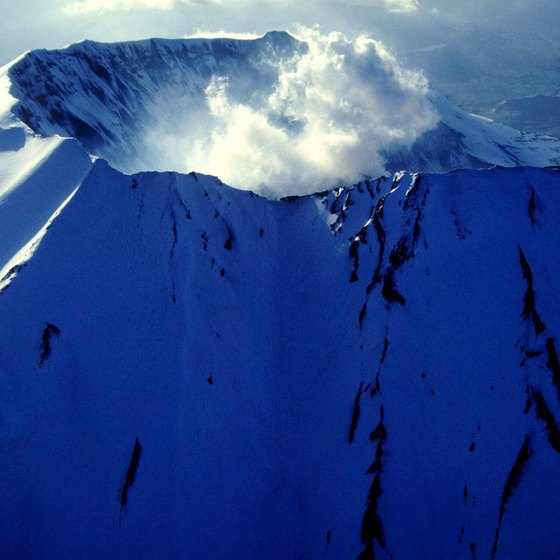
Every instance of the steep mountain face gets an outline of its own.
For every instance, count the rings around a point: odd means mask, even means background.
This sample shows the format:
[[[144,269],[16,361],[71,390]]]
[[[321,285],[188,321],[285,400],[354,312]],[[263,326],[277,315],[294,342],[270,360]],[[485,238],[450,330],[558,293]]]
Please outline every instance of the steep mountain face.
[[[560,177],[557,171],[530,169],[463,171],[445,175],[398,175],[315,196],[273,201],[227,187],[209,176],[148,173],[126,177],[99,161],[41,238],[2,282],[0,364],[2,395],[2,556],[24,558],[80,557],[307,558],[547,558],[560,552],[556,515],[560,497],[555,475],[560,467],[560,368],[558,360],[558,227]]]
[[[85,41],[60,51],[33,51],[8,69],[12,85],[11,92],[19,100],[13,112],[35,131],[47,135],[57,134],[77,138],[89,151],[103,157],[118,168],[128,172],[144,169],[162,169],[157,157],[146,157],[145,134],[147,129],[157,127],[168,132],[179,129],[182,134],[192,134],[188,127],[195,123],[178,123],[178,110],[182,114],[206,111],[204,91],[216,75],[228,81],[230,94],[235,101],[256,105],[263,96],[267,96],[278,75],[278,68],[282,61],[305,51],[305,46],[284,32],[271,32],[259,40],[247,41],[228,39],[204,40],[150,40],[126,43],[108,44]]]
[[[134,150],[136,129],[117,115],[136,99],[135,112],[159,88],[155,75],[188,76],[177,88],[203,88],[215,66],[264,79],[271,66],[254,64],[255,44],[155,42],[108,47],[85,43],[68,49],[65,65],[43,53],[29,54],[0,73],[0,85],[12,85],[0,97],[0,402],[0,558],[224,558],[539,559],[559,556],[560,380],[559,248],[560,176],[558,170],[523,167],[457,171],[441,174],[402,172],[309,196],[271,200],[226,186],[217,178],[195,173],[123,173],[89,154],[123,154],[127,138]],[[457,141],[456,156],[442,151],[434,135],[429,143],[434,157],[422,150],[407,155],[430,165],[488,162],[509,150],[495,141],[505,129],[449,110],[439,126]],[[125,53],[139,64],[153,47],[156,53],[150,75],[135,67],[125,87],[115,84],[126,75],[122,55],[94,69],[83,53]],[[261,49],[293,49],[294,42],[283,34],[263,37]],[[232,47],[222,59],[214,53],[178,68],[193,46],[202,51]],[[82,93],[105,81],[106,99],[97,106]],[[36,101],[48,83],[57,95]],[[41,79],[29,79],[41,61]],[[48,136],[55,132],[74,135],[77,139]],[[23,95],[23,84],[38,91]]]

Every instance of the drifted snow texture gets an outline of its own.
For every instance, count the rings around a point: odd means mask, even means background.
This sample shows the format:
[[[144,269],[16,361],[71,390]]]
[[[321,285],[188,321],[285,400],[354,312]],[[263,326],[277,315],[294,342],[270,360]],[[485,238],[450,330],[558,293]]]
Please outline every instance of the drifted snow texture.
[[[558,473],[560,469],[559,248],[560,176],[557,171],[525,168],[459,172],[442,175],[399,175],[309,197],[273,201],[229,188],[206,176],[148,173],[125,177],[100,160],[32,249],[10,271],[0,293],[0,430],[1,558],[223,558],[540,559],[560,556]]]

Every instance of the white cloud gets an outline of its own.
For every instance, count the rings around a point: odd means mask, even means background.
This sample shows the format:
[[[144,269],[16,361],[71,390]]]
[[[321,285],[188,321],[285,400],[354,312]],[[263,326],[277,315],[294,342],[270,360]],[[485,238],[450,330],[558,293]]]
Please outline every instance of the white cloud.
[[[388,10],[392,12],[403,13],[414,12],[418,10],[420,6],[418,0],[382,0]]]
[[[363,36],[353,43],[337,32],[323,37],[317,30],[301,29],[298,34],[309,46],[309,52],[281,64],[272,92],[262,97],[253,96],[245,102],[234,95],[234,81],[215,76],[205,91],[205,110],[194,115],[191,107],[184,115],[185,127],[191,134],[178,134],[162,143],[165,134],[156,128],[150,131],[155,145],[168,158],[184,157],[181,168],[216,175],[227,183],[240,188],[248,188],[275,196],[307,193],[334,186],[340,182],[350,183],[365,175],[377,176],[385,172],[380,151],[395,144],[409,145],[422,133],[437,124],[437,117],[427,98],[428,84],[421,74],[401,68],[392,54],[378,42]],[[178,169],[175,161],[168,160],[167,167]]]
[[[97,12],[145,8],[168,10],[184,5],[194,5],[221,4],[221,0],[77,0],[66,5],[65,10],[70,13]]]
[[[359,5],[363,5],[380,6],[386,9],[387,11],[395,13],[409,13],[416,12],[420,8],[420,4],[418,0],[359,0],[355,3]]]
[[[72,13],[95,12],[99,12],[120,10],[143,9],[149,8],[163,10],[170,10],[181,6],[208,5],[224,4],[223,0],[75,0],[66,4],[65,11]],[[409,13],[417,11],[420,7],[419,0],[358,0],[354,2],[363,5],[377,5],[383,7],[390,12],[397,13]],[[290,0],[267,0],[272,5],[290,5],[294,2]],[[266,0],[262,1],[266,5]]]

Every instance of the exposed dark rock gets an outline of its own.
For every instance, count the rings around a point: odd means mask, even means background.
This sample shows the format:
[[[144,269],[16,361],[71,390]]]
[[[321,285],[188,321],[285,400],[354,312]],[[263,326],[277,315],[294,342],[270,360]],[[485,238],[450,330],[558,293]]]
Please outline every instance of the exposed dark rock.
[[[560,362],[554,339],[551,337],[549,337],[546,342],[547,358],[547,365],[548,369],[552,372],[553,376],[552,380],[557,390],[557,397],[560,402]]]
[[[4,282],[8,280],[12,280],[28,263],[24,262],[15,265],[9,269],[7,273],[0,279],[0,282]],[[4,293],[11,285],[11,282],[7,282],[0,291],[0,294]]]
[[[41,351],[39,365],[41,368],[50,356],[52,352],[51,339],[53,335],[59,335],[61,331],[56,325],[47,322],[42,334]]]
[[[523,443],[512,468],[504,485],[499,510],[499,516],[491,556],[492,560],[495,556],[498,549],[499,536],[505,510],[508,502],[514,494],[521,481],[524,469],[528,461],[533,454],[531,447],[530,435],[526,435]]]
[[[457,540],[457,544],[461,544],[462,543],[465,532],[465,530],[464,526],[461,526],[460,529],[460,534]]]
[[[361,537],[362,542],[365,546],[359,558],[374,558],[374,544],[376,541],[383,550],[386,546],[382,520],[378,513],[378,503],[382,493],[381,482],[381,478],[383,467],[382,461],[383,457],[383,448],[387,435],[384,423],[384,409],[382,405],[380,408],[380,420],[378,425],[372,434],[372,441],[377,440],[377,444],[375,458],[374,462],[368,470],[367,474],[374,474],[374,478],[367,499],[367,506],[362,520]]]
[[[410,259],[414,256],[414,252],[408,236],[403,236],[405,237],[400,238],[395,248],[391,252],[389,259],[392,267],[395,271],[399,269],[406,261]]]
[[[233,235],[229,227],[227,228],[228,234],[228,236],[224,244],[224,248],[229,251],[231,251],[233,244]]]
[[[379,423],[377,427],[370,434],[370,440],[373,441],[379,440],[381,439],[385,439],[386,435],[385,427],[384,427],[383,423]]]
[[[209,241],[206,232],[203,232],[200,237],[203,242],[203,250],[206,251],[207,251]]]
[[[397,290],[395,280],[395,274],[393,269],[389,268],[386,273],[383,281],[382,294],[385,299],[388,303],[398,303],[401,305],[405,305],[405,299],[399,291]]]
[[[365,290],[368,295],[374,287],[381,282],[382,276],[381,270],[382,269],[385,251],[385,238],[386,240],[385,232],[382,221],[383,219],[383,212],[385,197],[382,197],[378,202],[372,217],[372,221],[377,237],[379,247],[377,264],[371,281]]]
[[[383,347],[381,356],[380,360],[380,364],[384,363],[386,358],[389,345],[389,341],[387,335],[386,333],[386,335],[383,342]]]
[[[360,402],[363,391],[363,381],[359,387],[358,391],[355,397],[353,410],[352,417],[349,434],[349,444],[353,443],[355,437],[355,433],[358,425],[360,414]]]
[[[350,283],[356,282],[358,280],[358,276],[357,272],[359,267],[359,246],[360,242],[358,237],[355,237],[350,246],[349,251],[350,258],[353,260],[353,270],[350,277]]]
[[[138,438],[136,438],[134,447],[128,469],[126,475],[125,482],[121,491],[120,498],[120,508],[119,525],[120,523],[120,516],[122,515],[122,511],[128,504],[128,497],[129,491],[135,481],[142,451],[142,447]]]
[[[530,266],[520,246],[519,249],[519,255],[522,272],[527,284],[527,288],[524,299],[524,305],[522,313],[522,317],[524,321],[531,320],[533,324],[535,332],[538,335],[547,329],[536,310],[535,303],[535,294],[533,284],[533,274]]]
[[[560,453],[560,430],[555,419],[542,394],[538,390],[533,390],[531,394],[535,404],[536,417],[545,423],[549,443],[555,451]]]
[[[170,256],[173,257],[175,247],[178,241],[177,223],[176,220],[175,214],[172,210],[171,214],[172,224],[172,228],[173,240],[172,247],[170,252]]]
[[[380,386],[379,371],[378,371],[376,375],[375,383],[373,387],[370,391],[371,398],[372,397],[373,397],[381,392]]]
[[[531,222],[532,226],[538,225],[542,212],[545,206],[539,198],[533,186],[530,186],[530,196],[528,204],[528,215]]]
[[[359,323],[360,331],[362,330],[363,326],[363,322],[365,318],[367,311],[367,303],[364,303],[360,311],[359,316]]]

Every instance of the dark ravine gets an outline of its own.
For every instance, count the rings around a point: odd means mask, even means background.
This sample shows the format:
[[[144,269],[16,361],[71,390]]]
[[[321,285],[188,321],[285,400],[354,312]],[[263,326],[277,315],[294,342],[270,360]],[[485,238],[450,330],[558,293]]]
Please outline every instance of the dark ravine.
[[[538,419],[544,422],[549,443],[554,451],[560,453],[560,429],[556,421],[541,392],[532,389],[531,396],[535,405],[535,412]]]
[[[384,444],[387,436],[384,424],[384,408],[382,404],[380,407],[380,419],[378,425],[370,435],[370,441],[377,442],[374,461],[367,471],[367,474],[372,474],[374,478],[367,497],[367,505],[362,522],[361,535],[361,540],[364,547],[359,557],[359,560],[373,560],[375,557],[375,542],[381,549],[385,549],[386,545],[383,523],[378,511],[379,505],[379,500],[382,494],[381,480],[383,469],[383,460]]]
[[[560,403],[560,362],[554,338],[548,337],[546,342],[547,360],[547,366],[552,374],[552,381],[556,388],[558,400]]]
[[[128,506],[129,492],[135,482],[142,452],[142,447],[137,437],[135,443],[131,457],[129,466],[126,473],[125,482],[121,490],[120,495],[119,527],[121,524],[121,518],[123,510]]]
[[[60,328],[53,324],[47,322],[46,326],[43,332],[41,340],[41,350],[39,362],[39,365],[41,368],[50,357],[52,352],[52,348],[51,341],[53,335],[58,336],[61,332]]]
[[[363,392],[363,382],[362,382],[355,397],[349,434],[348,438],[349,444],[353,443],[360,416],[360,403]]]
[[[499,509],[498,523],[496,528],[495,537],[492,548],[491,558],[495,558],[498,551],[498,546],[500,535],[500,531],[508,502],[513,496],[517,488],[520,484],[522,480],[522,475],[527,463],[533,455],[533,451],[531,447],[531,440],[530,436],[526,436],[510,472],[503,488]]]
[[[547,329],[536,309],[536,307],[533,274],[530,266],[520,246],[519,248],[519,255],[520,263],[527,285],[527,289],[525,294],[522,318],[526,321],[531,320],[536,334],[537,336]]]
[[[377,203],[373,217],[373,223],[376,233],[379,247],[378,252],[378,257],[376,267],[372,279],[366,289],[366,294],[368,294],[381,282],[382,276],[381,272],[385,254],[385,233],[383,225],[383,205],[386,197],[381,197]]]

